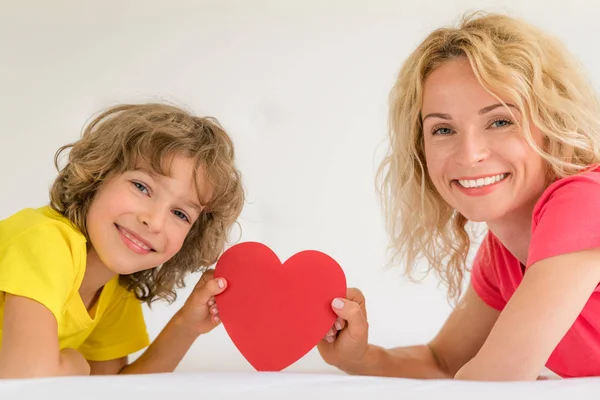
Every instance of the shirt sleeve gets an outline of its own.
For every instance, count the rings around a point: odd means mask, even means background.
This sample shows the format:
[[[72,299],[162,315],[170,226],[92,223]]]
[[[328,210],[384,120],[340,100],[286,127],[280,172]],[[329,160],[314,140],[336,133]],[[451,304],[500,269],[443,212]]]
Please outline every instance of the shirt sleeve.
[[[478,295],[486,304],[495,309],[500,311],[505,307],[506,302],[502,296],[499,286],[494,249],[495,244],[493,235],[489,231],[483,242],[476,253],[471,273],[471,284],[474,290]]]
[[[534,210],[532,222],[532,234],[527,263],[527,267],[541,260],[558,255],[573,252],[600,247],[600,173],[594,172],[563,179],[552,185],[539,200]]]
[[[116,359],[132,354],[148,346],[150,342],[144,319],[142,305],[132,292],[128,292],[120,288],[109,306],[94,329],[79,349],[86,359],[92,361],[104,361]]]
[[[0,292],[8,293],[32,299],[44,305],[55,317],[58,323],[60,323],[65,302],[70,295],[75,281],[76,275],[74,257],[78,251],[73,248],[76,244],[68,240],[68,232],[64,232],[60,225],[48,223],[31,228],[19,234],[3,245],[0,249]]]

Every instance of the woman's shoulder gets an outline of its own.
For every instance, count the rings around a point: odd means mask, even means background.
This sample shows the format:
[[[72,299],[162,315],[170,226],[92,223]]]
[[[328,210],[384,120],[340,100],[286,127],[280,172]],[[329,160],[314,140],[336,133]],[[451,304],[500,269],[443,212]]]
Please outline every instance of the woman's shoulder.
[[[558,179],[551,183],[543,192],[534,209],[534,219],[542,214],[549,208],[569,208],[577,205],[584,204],[600,205],[600,165],[595,164],[578,173]]]
[[[591,188],[596,187],[600,187],[600,164],[594,164],[577,173],[557,179],[547,187],[544,193],[546,195],[556,192],[558,190],[566,188],[570,190],[581,187]]]
[[[538,261],[555,255],[597,247],[600,243],[600,179],[600,168],[594,165],[579,173],[556,180],[545,191],[534,208],[531,223],[531,241],[529,247],[528,266]]]

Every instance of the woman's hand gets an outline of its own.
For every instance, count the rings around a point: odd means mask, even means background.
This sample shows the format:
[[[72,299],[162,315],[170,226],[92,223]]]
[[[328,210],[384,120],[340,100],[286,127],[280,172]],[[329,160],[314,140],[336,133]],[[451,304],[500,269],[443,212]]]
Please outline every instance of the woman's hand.
[[[318,350],[325,362],[342,370],[347,371],[355,370],[355,366],[359,365],[364,361],[368,348],[368,323],[364,297],[360,290],[353,288],[347,290],[346,299],[337,298],[332,301],[332,309],[338,316],[334,324],[323,340],[317,346]]]

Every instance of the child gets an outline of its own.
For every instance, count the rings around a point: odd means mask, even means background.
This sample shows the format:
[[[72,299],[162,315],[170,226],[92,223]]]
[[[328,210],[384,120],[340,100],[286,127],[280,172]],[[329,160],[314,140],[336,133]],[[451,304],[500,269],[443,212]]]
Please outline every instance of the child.
[[[159,104],[120,105],[105,111],[91,122],[78,142],[60,148],[54,160],[58,169],[59,154],[70,147],[69,160],[52,185],[49,205],[36,209],[24,209],[0,222],[0,377],[16,378],[65,375],[172,372],[198,335],[211,331],[219,322],[214,296],[226,289],[225,279],[212,279],[212,271],[206,271],[185,303],[145,352],[131,365],[127,356],[149,345],[140,302],[149,304],[157,299],[176,300],[175,287],[182,287],[187,275],[213,264],[224,248],[228,233],[241,211],[244,199],[239,173],[234,164],[234,146],[226,133],[214,119],[196,117],[174,106]]]
[[[381,166],[383,200],[395,252],[404,258],[409,274],[421,256],[448,285],[450,299],[458,299],[468,270],[467,257],[472,242],[465,228],[468,221],[485,223],[489,231],[474,260],[470,285],[438,335],[428,344],[387,349],[367,344],[368,330],[363,297],[358,290],[350,290],[346,299],[334,299],[332,306],[340,318],[318,348],[327,362],[349,373],[417,378],[450,378],[472,380],[535,380],[545,366],[561,377],[600,376],[600,168],[600,106],[592,86],[582,74],[580,66],[559,41],[519,19],[493,14],[466,17],[459,27],[439,29],[431,33],[404,63],[390,95],[390,153]]]

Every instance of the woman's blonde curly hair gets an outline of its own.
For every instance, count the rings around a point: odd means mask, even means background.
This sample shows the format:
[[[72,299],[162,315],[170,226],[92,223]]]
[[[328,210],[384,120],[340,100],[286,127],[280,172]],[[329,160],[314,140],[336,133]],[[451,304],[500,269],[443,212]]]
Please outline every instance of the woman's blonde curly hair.
[[[467,263],[471,240],[466,228],[468,220],[447,204],[437,192],[429,177],[425,161],[421,114],[424,82],[432,71],[442,64],[460,57],[466,57],[480,83],[502,103],[501,96],[509,98],[522,114],[521,128],[530,145],[548,162],[548,170],[551,180],[576,173],[587,166],[600,160],[600,107],[595,94],[580,65],[560,41],[522,20],[499,14],[477,12],[464,15],[458,27],[441,28],[430,33],[403,64],[389,96],[389,149],[377,172],[377,182],[393,252],[393,260],[404,260],[408,277],[413,274],[419,257],[424,256],[430,265],[426,272],[433,270],[448,287],[448,298],[455,301],[461,296],[464,277],[469,270]],[[544,149],[535,145],[529,127],[530,122],[539,128],[544,137]]]
[[[54,161],[59,173],[50,190],[50,206],[77,226],[88,240],[86,221],[89,208],[96,194],[107,178],[135,168],[139,162],[145,164],[156,172],[164,175],[168,174],[169,161],[173,156],[182,155],[194,159],[196,168],[203,168],[214,191],[211,199],[190,230],[180,251],[163,265],[147,270],[120,276],[120,283],[128,289],[134,291],[138,299],[149,304],[160,297],[172,302],[176,299],[175,287],[184,287],[184,279],[188,273],[202,270],[216,262],[226,243],[230,230],[240,214],[244,203],[244,196],[240,173],[234,163],[234,146],[229,136],[214,118],[206,117],[197,117],[174,105],[150,103],[135,105],[119,105],[108,109],[96,116],[85,128],[79,141],[61,147],[56,153]],[[67,163],[62,170],[59,166],[59,157],[66,149],[70,149]]]

